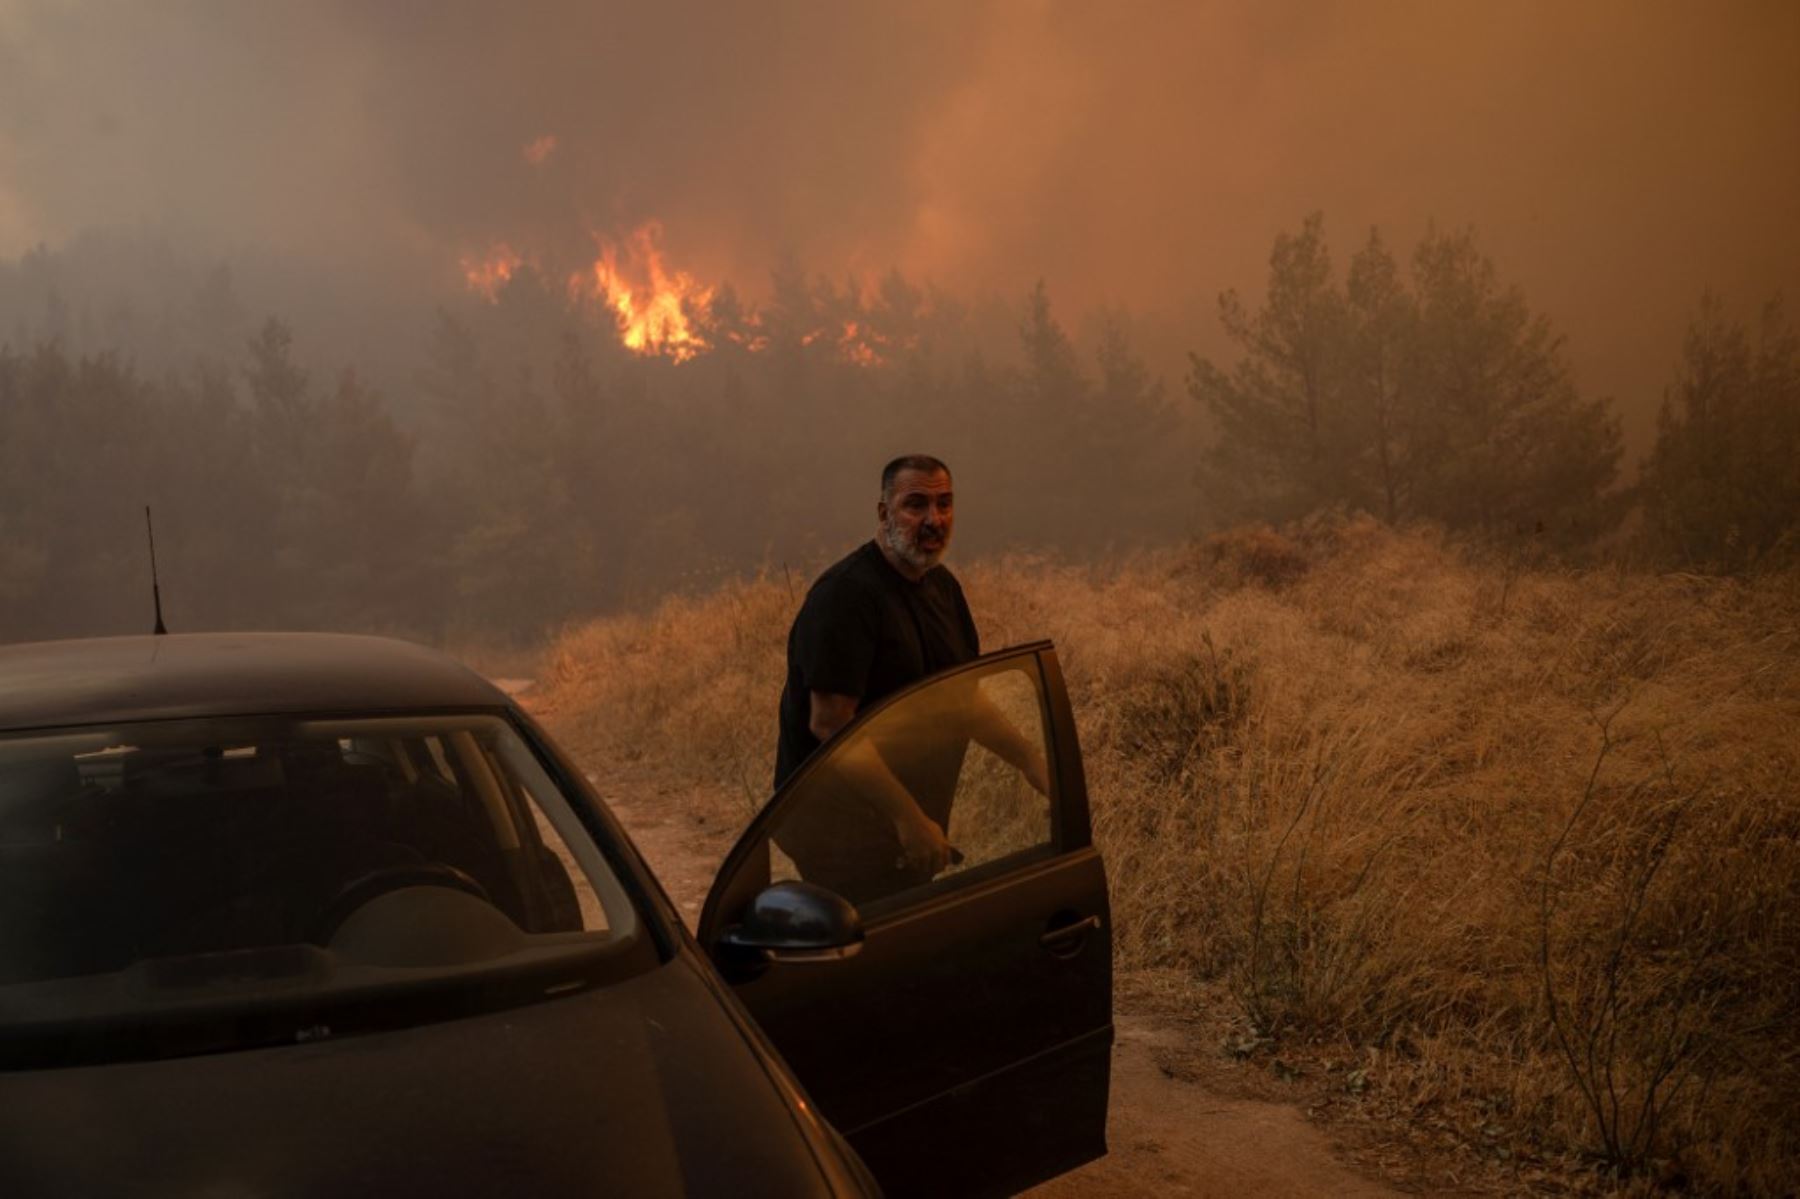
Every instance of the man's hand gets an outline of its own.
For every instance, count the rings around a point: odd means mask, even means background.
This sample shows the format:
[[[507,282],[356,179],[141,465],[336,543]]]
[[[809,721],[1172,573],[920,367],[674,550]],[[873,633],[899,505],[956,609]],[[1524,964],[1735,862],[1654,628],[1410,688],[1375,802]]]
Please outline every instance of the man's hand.
[[[950,865],[952,849],[941,827],[937,823],[915,810],[915,816],[897,821],[896,828],[901,844],[902,864],[907,867],[926,871],[934,877]]]
[[[843,747],[837,760],[839,770],[871,804],[891,821],[900,845],[896,868],[922,869],[935,876],[961,857],[948,842],[944,829],[926,814],[890,767],[873,741],[865,737],[853,739]]]

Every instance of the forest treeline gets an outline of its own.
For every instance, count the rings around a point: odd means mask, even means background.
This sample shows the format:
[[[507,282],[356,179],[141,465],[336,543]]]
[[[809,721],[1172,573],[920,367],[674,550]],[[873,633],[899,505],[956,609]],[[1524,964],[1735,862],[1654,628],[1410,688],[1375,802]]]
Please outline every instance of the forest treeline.
[[[466,296],[431,313],[427,335],[377,369],[314,370],[296,331],[276,316],[249,327],[222,271],[184,279],[188,291],[91,320],[55,289],[54,260],[0,272],[0,314],[13,318],[0,350],[0,641],[135,630],[149,626],[143,506],[153,506],[168,617],[174,628],[317,627],[386,630],[429,639],[533,637],[563,621],[759,568],[803,576],[872,527],[875,469],[893,453],[927,448],[955,464],[965,498],[964,549],[1029,548],[1083,558],[1249,520],[1282,521],[1322,508],[1366,511],[1392,524],[1425,520],[1477,536],[1523,537],[1571,553],[1606,541],[1687,569],[1739,571],[1794,556],[1800,493],[1800,343],[1778,303],[1751,329],[1703,298],[1666,394],[1656,447],[1634,480],[1623,477],[1619,426],[1607,400],[1578,393],[1558,334],[1501,277],[1469,232],[1428,233],[1404,265],[1375,234],[1337,272],[1319,217],[1276,239],[1260,308],[1227,291],[1219,313],[1236,359],[1195,358],[1177,396],[1152,374],[1122,320],[1102,320],[1079,347],[1039,286],[998,336],[991,318],[892,273],[871,290],[777,270],[768,302],[753,308],[724,288],[691,317],[708,348],[683,363],[625,350],[605,312],[524,268],[488,301]]]

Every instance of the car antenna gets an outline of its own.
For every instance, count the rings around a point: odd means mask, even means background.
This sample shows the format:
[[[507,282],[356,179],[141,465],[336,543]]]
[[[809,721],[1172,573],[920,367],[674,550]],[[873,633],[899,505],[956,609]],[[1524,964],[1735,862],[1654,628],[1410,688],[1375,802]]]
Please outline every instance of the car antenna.
[[[153,598],[155,617],[154,635],[166,635],[168,631],[163,620],[160,598],[160,589],[157,574],[154,543],[154,533],[150,505],[145,505],[145,514],[152,572]]]

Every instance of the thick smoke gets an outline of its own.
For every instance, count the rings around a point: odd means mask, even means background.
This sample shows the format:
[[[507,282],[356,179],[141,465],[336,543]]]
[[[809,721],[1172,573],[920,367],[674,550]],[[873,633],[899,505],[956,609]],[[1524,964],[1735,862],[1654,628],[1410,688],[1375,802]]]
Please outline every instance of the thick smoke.
[[[1707,286],[1747,306],[1799,280],[1800,9],[1785,3],[1516,5],[864,4],[122,4],[28,0],[0,7],[0,257],[99,228],[149,229],[207,253],[292,258],[344,293],[411,296],[457,285],[457,257],[499,238],[573,256],[589,236],[660,219],[671,258],[754,296],[782,260],[837,279],[899,269],[960,293],[1019,296],[1041,277],[1066,309],[1127,306],[1168,343],[1156,363],[1178,372],[1180,350],[1217,346],[1212,298],[1224,287],[1259,288],[1270,237],[1320,209],[1345,256],[1373,223],[1406,247],[1429,227],[1475,226],[1505,273],[1567,333],[1586,389],[1615,395],[1640,431],[1672,365],[1683,319]]]

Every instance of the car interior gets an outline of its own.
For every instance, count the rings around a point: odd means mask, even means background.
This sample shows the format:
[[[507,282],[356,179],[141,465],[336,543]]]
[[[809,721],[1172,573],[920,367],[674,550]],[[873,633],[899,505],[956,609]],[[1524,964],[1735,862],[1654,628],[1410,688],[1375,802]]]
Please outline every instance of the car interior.
[[[43,738],[21,755],[14,745],[0,785],[0,985],[121,970],[137,961],[292,945],[330,947],[347,920],[385,894],[418,887],[463,893],[477,907],[501,913],[522,934],[573,932],[605,926],[598,904],[577,895],[578,867],[524,785],[469,728],[378,730],[392,735],[325,735],[290,722],[264,721],[143,736],[130,743],[94,745],[92,738]]]

